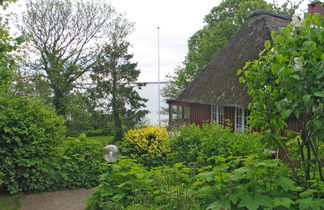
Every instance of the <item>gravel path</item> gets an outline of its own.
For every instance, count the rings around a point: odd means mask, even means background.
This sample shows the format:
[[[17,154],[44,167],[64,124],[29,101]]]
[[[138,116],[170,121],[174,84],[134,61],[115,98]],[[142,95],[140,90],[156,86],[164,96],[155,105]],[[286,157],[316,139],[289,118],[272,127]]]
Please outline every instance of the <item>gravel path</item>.
[[[91,191],[90,189],[78,189],[76,190],[63,190],[51,192],[47,192],[31,194],[24,195],[21,200],[21,210],[84,210],[86,206],[85,203],[86,198],[90,195]]]

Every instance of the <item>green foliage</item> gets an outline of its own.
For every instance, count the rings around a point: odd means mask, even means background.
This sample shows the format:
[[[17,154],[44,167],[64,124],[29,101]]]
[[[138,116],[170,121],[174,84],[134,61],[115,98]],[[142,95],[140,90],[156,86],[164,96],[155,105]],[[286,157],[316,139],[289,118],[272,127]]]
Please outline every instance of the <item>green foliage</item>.
[[[1,94],[8,91],[9,88],[12,83],[14,76],[14,71],[17,67],[15,63],[16,57],[13,53],[17,48],[19,43],[19,39],[13,39],[9,34],[9,29],[6,22],[3,22],[3,18],[1,14],[0,17],[0,41],[1,39],[0,46],[0,92]],[[0,9],[6,5],[11,1],[0,1]]]
[[[93,136],[88,136],[87,134],[87,137],[86,137],[88,141],[97,142],[95,143],[100,143],[100,145],[105,146],[112,143],[113,141],[113,136],[101,136],[97,135]]]
[[[102,156],[102,148],[106,145],[105,142],[101,142],[81,135],[77,138],[73,138],[69,137],[68,139],[64,141],[59,150],[61,155],[55,161],[54,169],[56,172],[55,180],[52,189],[69,188],[92,187],[98,185],[98,177],[101,173],[102,164],[104,163]]]
[[[278,159],[268,159],[269,156],[261,153],[260,136],[248,135],[242,139],[242,134],[237,136],[229,130],[213,125],[205,125],[200,127],[192,125],[180,128],[173,138],[177,138],[177,144],[173,144],[173,151],[190,151],[186,153],[178,153],[173,161],[185,161],[189,164],[178,163],[156,167],[146,166],[139,163],[141,156],[136,160],[123,157],[115,162],[107,164],[104,174],[100,176],[100,183],[94,190],[88,201],[88,209],[216,209],[300,209],[323,209],[324,183],[315,179],[310,181],[308,189],[301,186],[295,181],[286,163]],[[138,138],[143,131],[139,129],[131,133]],[[196,164],[197,158],[204,164]],[[198,152],[205,149],[206,155]],[[199,157],[194,156],[195,152],[199,153]],[[259,154],[253,154],[256,150]],[[145,145],[138,144],[145,148]]]
[[[158,165],[163,163],[166,159],[166,154],[171,151],[167,143],[170,139],[169,134],[165,127],[152,126],[147,127],[129,130],[125,135],[123,142],[121,144],[121,149],[123,153],[128,155],[133,158],[137,159],[143,164],[147,166],[150,165]]]
[[[201,126],[193,125],[182,126],[179,131],[176,131],[172,137],[169,145],[172,151],[169,155],[171,162],[199,162],[203,164],[212,156],[222,155],[227,156],[247,155],[253,153],[263,153],[263,146],[260,141],[262,137],[261,135],[256,133],[252,134],[242,133],[233,133],[230,128],[224,128],[214,123],[209,123]]]
[[[44,105],[35,99],[8,97],[0,97],[0,171],[4,173],[3,181],[3,185],[8,192],[13,193],[21,191],[36,191],[48,189],[51,184],[48,178],[53,176],[54,171],[49,167],[57,155],[56,147],[59,146],[64,138],[65,128],[63,124],[63,120],[52,111],[44,107]]]
[[[76,92],[70,95],[66,110],[66,118],[65,123],[67,127],[67,136],[78,136],[84,132],[87,136],[104,135],[114,135],[113,127],[112,122],[113,124],[113,118],[111,114],[104,111],[96,108],[86,93]]]
[[[1,187],[4,181],[3,178],[4,174],[0,171],[0,185]]]
[[[97,62],[90,76],[95,85],[95,87],[89,89],[90,96],[95,103],[96,109],[107,110],[112,115],[115,141],[121,141],[123,137],[123,132],[128,129],[133,128],[149,111],[141,109],[145,106],[147,99],[141,98],[136,89],[136,87],[140,88],[145,84],[130,84],[136,82],[140,72],[137,68],[137,63],[132,63],[131,60],[134,56],[128,53],[128,51],[130,44],[126,39],[127,37],[133,29],[133,25],[127,21],[122,19],[117,20],[112,31],[109,35],[110,39],[110,43],[105,43],[103,47],[102,52],[97,58]]]
[[[170,79],[175,83],[171,83],[164,91],[165,96],[172,98],[182,92],[183,89],[201,73],[203,69],[211,60],[234,35],[250,16],[253,11],[260,10],[264,10],[271,11],[276,13],[293,14],[295,9],[299,6],[298,1],[294,4],[287,0],[282,6],[278,6],[275,1],[272,3],[268,3],[263,0],[224,0],[218,5],[211,9],[210,13],[204,17],[205,26],[190,37],[188,41],[188,52],[182,67],[176,69],[175,72],[176,76]]]
[[[17,195],[11,195],[11,196],[4,194],[0,194],[0,204],[1,210],[19,210],[21,205],[21,196]]]
[[[90,187],[98,184],[98,177],[101,173],[101,168],[104,161],[102,157],[102,149],[111,139],[107,138],[93,139],[82,136],[78,138],[69,138],[64,141],[65,137],[65,129],[62,118],[58,117],[54,112],[44,107],[44,105],[35,99],[21,98],[8,98],[0,97],[0,153],[0,185],[11,194],[22,191],[26,192],[35,191],[43,191],[60,189],[65,188]]]
[[[296,143],[298,146],[299,154],[298,159],[302,162],[303,174],[306,180],[311,179],[310,172],[317,167],[319,177],[324,181],[324,179],[321,168],[321,160],[324,155],[320,156],[319,149],[323,144],[323,134],[324,117],[323,106],[324,100],[323,96],[324,82],[324,26],[323,17],[318,15],[307,15],[302,22],[296,20],[291,24],[275,33],[272,34],[273,45],[268,40],[265,44],[266,48],[257,61],[247,62],[244,70],[239,70],[242,76],[240,79],[246,86],[248,93],[252,98],[252,102],[249,106],[251,110],[251,122],[253,127],[261,129],[266,134],[267,142],[285,150],[287,146],[289,138],[282,136],[282,131],[287,127],[286,121],[289,117],[297,120],[301,127],[300,138],[297,138]],[[290,163],[292,170],[294,170],[294,166]],[[287,154],[285,158],[289,161]]]
[[[100,176],[100,183],[94,190],[88,201],[88,209],[170,209],[190,209],[196,206],[196,205],[190,197],[187,188],[191,178],[190,173],[192,172],[182,164],[177,164],[172,167],[165,166],[154,168],[150,171],[146,169],[143,165],[137,163],[135,160],[122,158],[115,163],[108,165],[107,172]]]
[[[69,0],[36,0],[27,2],[27,11],[23,15],[19,28],[22,33],[29,38],[28,43],[25,48],[29,58],[22,70],[28,72],[28,78],[32,78],[28,83],[40,83],[46,89],[50,88],[51,92],[52,104],[60,115],[66,115],[67,104],[69,101],[69,95],[75,87],[75,82],[80,80],[85,73],[90,71],[96,61],[96,57],[101,53],[102,47],[102,42],[106,41],[111,31],[116,19],[122,19],[116,12],[109,3],[89,1],[80,2]],[[34,79],[34,75],[37,78],[41,79]]]
[[[286,164],[277,159],[273,160],[262,159],[256,154],[252,154],[247,156],[229,157],[217,156],[211,157],[213,164],[199,168],[190,168],[181,163],[174,164],[173,166],[166,166],[156,167],[149,169],[131,159],[122,158],[116,162],[107,165],[106,169],[106,173],[100,176],[100,184],[94,189],[94,193],[88,198],[88,209],[207,209],[249,209],[253,210],[260,209],[319,209],[323,208],[323,182],[318,182],[314,183],[311,189],[306,190],[298,185],[291,177]]]

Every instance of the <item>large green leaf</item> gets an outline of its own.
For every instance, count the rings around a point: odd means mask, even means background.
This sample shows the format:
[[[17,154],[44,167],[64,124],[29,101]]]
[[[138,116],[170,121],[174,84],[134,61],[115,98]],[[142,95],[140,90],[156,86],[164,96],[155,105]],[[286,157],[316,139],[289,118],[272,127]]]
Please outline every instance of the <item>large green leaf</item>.
[[[324,98],[322,97],[324,97],[324,92],[317,91],[319,92],[315,92],[314,95],[320,97]]]
[[[304,95],[302,99],[305,105],[308,105],[310,101],[311,96],[309,95]]]
[[[296,190],[296,187],[295,182],[291,179],[287,177],[281,176],[274,182],[279,186],[285,191],[294,190],[292,191]]]
[[[253,196],[251,194],[247,193],[245,194],[240,196],[241,200],[238,207],[245,207],[249,209],[250,210],[255,210],[259,208],[261,206],[265,207],[269,207],[271,206],[270,199],[268,196],[257,193]]]
[[[290,206],[295,202],[289,198],[285,197],[281,197],[283,198],[276,198],[272,200],[273,206],[276,207],[282,206],[287,208],[290,209]]]

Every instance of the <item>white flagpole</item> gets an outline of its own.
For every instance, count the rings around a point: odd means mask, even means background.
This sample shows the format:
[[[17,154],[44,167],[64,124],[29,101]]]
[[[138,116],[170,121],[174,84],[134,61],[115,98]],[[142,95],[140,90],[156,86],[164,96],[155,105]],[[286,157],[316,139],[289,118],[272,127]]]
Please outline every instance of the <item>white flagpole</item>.
[[[161,112],[160,109],[160,44],[159,29],[161,28],[157,27],[158,33],[158,118],[159,126],[161,125],[160,112]]]

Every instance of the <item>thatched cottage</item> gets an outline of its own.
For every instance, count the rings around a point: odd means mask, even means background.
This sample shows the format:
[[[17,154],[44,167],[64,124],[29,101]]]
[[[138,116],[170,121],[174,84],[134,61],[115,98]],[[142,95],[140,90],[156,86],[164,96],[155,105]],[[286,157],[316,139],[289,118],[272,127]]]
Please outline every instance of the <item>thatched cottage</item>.
[[[248,96],[244,87],[239,81],[237,74],[237,70],[242,68],[247,61],[257,59],[260,53],[264,48],[264,42],[271,39],[271,32],[275,31],[291,22],[291,17],[284,15],[278,15],[263,11],[259,11],[254,13],[240,29],[237,33],[210,62],[203,71],[182,93],[176,100],[168,100],[169,108],[169,127],[172,128],[189,123],[202,124],[203,122],[214,121],[222,125],[229,121],[235,131],[244,131],[246,127],[246,120],[248,113],[247,106],[250,101],[250,97]],[[296,120],[290,118],[287,123],[290,130],[300,130]],[[309,5],[309,11],[320,6],[320,2],[315,2]]]

